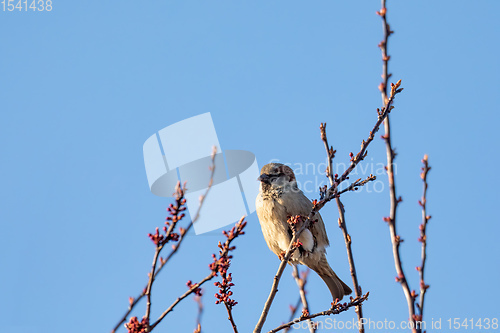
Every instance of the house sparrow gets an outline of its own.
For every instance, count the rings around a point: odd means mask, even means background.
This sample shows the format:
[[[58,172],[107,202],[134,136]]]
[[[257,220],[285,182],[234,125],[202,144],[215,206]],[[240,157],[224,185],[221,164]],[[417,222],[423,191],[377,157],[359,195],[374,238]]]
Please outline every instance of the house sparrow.
[[[309,215],[313,207],[311,202],[298,187],[292,168],[279,163],[269,163],[263,167],[259,178],[260,184],[260,190],[256,200],[256,209],[264,237],[270,250],[281,257],[287,249],[293,236],[291,228],[287,220],[292,216],[300,215],[305,217]],[[340,300],[353,291],[338,277],[327,262],[325,248],[330,245],[323,221],[318,212],[314,218],[318,220],[310,224],[300,235],[299,240],[302,244],[291,256],[289,263],[295,265],[299,263],[305,265],[316,272],[324,281],[328,287],[334,300],[338,298]]]

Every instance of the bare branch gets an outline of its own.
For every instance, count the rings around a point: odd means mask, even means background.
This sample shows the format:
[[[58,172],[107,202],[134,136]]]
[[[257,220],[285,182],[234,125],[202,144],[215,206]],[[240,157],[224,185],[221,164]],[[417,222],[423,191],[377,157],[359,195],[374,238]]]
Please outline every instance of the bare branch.
[[[290,306],[290,316],[288,321],[292,321],[294,318],[297,311],[299,307],[302,302],[301,296],[299,294],[299,297],[297,301],[295,306],[291,305]],[[284,333],[288,332],[290,329],[290,327],[288,327],[284,329]]]
[[[431,168],[428,164],[428,156],[424,155],[422,162],[423,164],[421,176],[423,183],[423,192],[422,197],[419,203],[422,209],[422,223],[419,228],[420,230],[420,235],[419,240],[422,244],[422,248],[421,257],[422,258],[421,265],[416,267],[419,272],[420,278],[420,302],[416,304],[419,311],[419,315],[417,319],[421,321],[423,317],[424,303],[426,291],[429,287],[429,285],[425,284],[424,277],[425,266],[426,260],[426,247],[427,241],[426,230],[427,224],[431,217],[430,215],[427,215],[427,211],[426,206],[427,201],[426,197],[428,185],[427,180],[427,174]]]
[[[361,297],[362,293],[361,287],[358,282],[356,270],[352,251],[351,246],[352,241],[347,229],[345,218],[345,214],[344,207],[342,203],[337,196],[336,201],[339,213],[339,217],[338,222],[339,226],[342,231],[344,237],[350,270],[351,275],[353,283],[355,294],[357,298]],[[361,302],[358,306],[357,304],[355,310],[358,318],[359,328],[359,332],[364,333],[363,315]]]
[[[226,309],[228,313],[228,319],[230,322],[232,326],[233,330],[234,333],[238,333],[237,327],[233,317],[232,314],[232,307],[226,302],[224,302]]]
[[[149,275],[149,280],[145,294],[147,298],[147,302],[145,318],[147,319],[148,323],[150,318],[151,298],[151,290],[155,275],[154,273],[156,269],[156,265],[158,261],[158,258],[162,248],[163,248],[163,245],[157,245],[154,257],[151,272],[147,275]]]
[[[393,103],[396,95],[403,91],[403,88],[400,88],[401,84],[401,79],[395,84],[391,84],[391,94],[385,105],[381,110],[377,109],[378,118],[367,139],[362,141],[361,148],[359,152],[354,157],[353,153],[350,153],[351,158],[349,167],[344,172],[341,176],[335,175],[333,185],[328,189],[324,200],[320,201],[323,205],[327,202],[336,197],[335,192],[338,192],[338,186],[344,181],[349,178],[349,175],[354,169],[367,155],[367,149],[369,145],[373,140],[375,135],[378,131],[383,121],[388,118],[389,114],[393,108]],[[323,204],[322,201],[326,201]],[[330,149],[329,154],[330,156]]]
[[[345,212],[344,207],[339,197],[340,193],[335,197],[339,213],[339,217],[338,224],[342,231],[344,237],[351,275],[356,297],[358,298],[362,296],[361,288],[358,283],[357,275],[352,251],[351,246],[352,241],[347,229],[345,218]],[[327,152],[328,160],[327,176],[332,187],[335,183],[335,179],[338,179],[338,175],[332,176],[332,164],[335,152],[332,147],[328,148],[328,143],[326,131],[326,123],[320,125],[321,138],[324,143]],[[357,189],[357,186],[362,186],[368,182],[377,178],[371,174],[367,179],[362,181],[359,179],[350,185],[345,191],[348,190]],[[362,319],[363,317],[362,307],[361,303],[354,308],[358,316],[359,330],[360,333],[364,333],[364,327]]]
[[[288,323],[282,325],[268,332],[269,333],[275,333],[282,330],[292,326],[297,323],[315,318],[321,316],[326,316],[338,314],[345,311],[354,306],[358,306],[368,298],[369,293],[367,293],[361,297],[351,298],[350,303],[337,304],[333,305],[329,310],[321,312],[306,316],[302,316],[293,320]]]
[[[221,250],[219,259],[217,262],[218,267],[212,267],[212,270],[216,273],[220,273],[221,278],[221,282],[215,282],[214,285],[220,289],[215,295],[217,304],[223,303],[225,305],[228,315],[228,319],[232,326],[234,333],[238,333],[237,327],[232,314],[232,309],[238,302],[231,298],[234,293],[230,290],[233,285],[232,280],[232,273],[227,273],[230,266],[230,259],[233,257],[228,255],[229,251],[235,250],[235,247],[229,247],[231,240],[239,235],[245,234],[242,230],[245,226],[247,222],[243,222],[243,216],[239,223],[228,232],[224,231],[223,233],[229,240],[222,246],[219,242],[219,247]],[[224,253],[223,253],[226,249],[228,250]]]
[[[149,274],[148,273],[149,279],[146,289],[145,294],[147,298],[146,312],[144,317],[148,324],[150,320],[151,300],[151,294],[152,288],[155,278],[156,267],[159,259],[159,255],[163,248],[170,240],[178,242],[180,235],[174,232],[177,223],[184,218],[185,214],[181,212],[187,209],[185,208],[186,200],[184,196],[186,190],[184,185],[182,188],[179,181],[176,186],[175,199],[176,203],[175,205],[171,204],[167,209],[171,216],[167,217],[166,225],[169,227],[164,227],[165,235],[160,235],[158,227],[155,234],[147,234],[154,243],[156,247],[151,270]]]
[[[403,241],[396,231],[396,216],[398,204],[402,201],[401,197],[397,197],[396,191],[394,169],[394,161],[396,154],[392,146],[390,120],[388,116],[384,123],[385,135],[381,136],[385,140],[386,146],[387,164],[386,168],[388,177],[390,192],[390,216],[383,219],[388,223],[389,227],[393,251],[393,255],[397,274],[396,281],[401,283],[407,302],[409,316],[409,320],[413,322],[413,327],[416,327],[415,322],[415,302],[414,293],[410,292],[410,288],[407,280],[405,276],[399,251],[400,243]],[[383,103],[388,103],[387,90],[388,79],[392,75],[388,73],[388,66],[390,57],[387,53],[389,36],[393,33],[387,21],[387,15],[386,0],[381,0],[381,10],[377,13],[382,19],[384,38],[379,45],[382,54],[383,68],[382,78],[383,82],[378,86],[381,93]],[[413,328],[412,332],[417,332],[421,329]]]
[[[164,318],[167,314],[171,312],[177,304],[191,294],[195,293],[199,295],[201,286],[208,281],[214,278],[220,271],[226,267],[228,258],[229,259],[228,253],[236,248],[230,246],[233,240],[239,236],[244,234],[243,229],[246,225],[243,216],[231,230],[229,233],[225,231],[223,232],[227,239],[224,244],[219,243],[218,247],[220,248],[218,260],[215,255],[213,255],[214,261],[209,266],[211,270],[210,274],[199,282],[195,284],[188,283],[189,290],[175,300],[160,316],[149,328],[148,332],[152,331]]]
[[[278,285],[286,265],[292,254],[292,249],[295,250],[295,247],[292,245],[297,241],[298,237],[297,234],[301,233],[296,233],[292,238],[292,240],[281,262],[277,272],[273,280],[271,291],[265,304],[262,312],[258,322],[253,332],[256,333],[260,333],[262,329],[264,323],[266,319],[270,308],[276,294],[278,290]],[[306,222],[302,225],[310,224]],[[302,230],[299,231],[302,232]]]
[[[321,138],[324,144],[326,152],[327,152],[328,164],[326,172],[326,175],[330,182],[330,185],[334,185],[333,169],[333,165],[332,161],[335,156],[336,150],[333,149],[333,146],[329,146],[327,137],[326,132],[326,122],[320,124],[320,132]]]
[[[191,285],[191,287],[181,296],[176,299],[160,316],[152,325],[150,325],[148,332],[151,332],[164,318],[167,314],[171,312],[178,303],[197,290],[205,283],[213,278],[215,275],[214,276],[212,272],[199,282],[195,284]]]
[[[337,198],[341,196],[343,193],[351,191],[356,191],[361,187],[367,184],[368,182],[376,180],[376,176],[370,174],[367,178],[363,180],[360,178],[355,181],[342,190],[338,191],[337,193],[333,195],[333,198]],[[327,193],[328,189],[327,185],[322,186],[324,187],[320,187],[320,199],[323,199],[326,195],[326,191]]]
[[[186,229],[179,228],[178,242],[172,246],[172,250],[165,260],[159,256],[159,255],[164,246],[169,240],[173,239],[174,229],[177,223],[183,218],[179,214],[179,219],[170,224],[163,237],[164,244],[162,244],[160,248],[156,247],[153,263],[153,268],[149,274],[148,282],[141,293],[135,298],[129,297],[129,307],[118,323],[116,324],[111,333],[115,333],[118,329],[127,319],[129,315],[141,299],[148,294],[148,303],[146,313],[149,322],[149,316],[151,304],[151,299],[150,295],[152,283],[166,264],[178,250],[185,236],[192,226],[198,219],[205,199],[213,184],[213,179],[215,172],[215,163],[216,147],[214,146],[212,150],[210,171],[211,171],[209,182],[206,191],[200,198],[200,204],[194,217],[189,224]],[[181,205],[180,200],[182,201],[185,188],[180,188],[180,183],[178,183],[176,189],[176,196],[177,206],[179,209]],[[178,189],[182,189],[182,198],[177,197],[179,194]],[[155,270],[159,258],[160,262],[160,266]],[[169,207],[170,210],[173,207]]]
[[[196,327],[193,333],[201,333],[201,319],[203,312],[204,306],[203,308],[202,297],[203,296],[197,295],[194,298],[194,299],[198,306],[198,312],[196,320]]]
[[[303,276],[299,276],[299,271],[297,265],[293,266],[292,274],[299,288],[299,291],[301,302],[303,306],[302,314],[309,314],[309,308],[305,290],[305,285],[307,282],[307,278],[309,273],[309,269],[305,270],[302,275]],[[310,332],[311,333],[315,333],[315,326],[313,322],[309,319],[308,321],[308,325]]]
[[[214,294],[217,299],[216,304],[222,303],[225,305],[228,315],[228,319],[232,326],[234,333],[238,333],[237,326],[233,318],[232,309],[238,302],[231,298],[234,293],[230,290],[233,285],[232,280],[232,273],[228,273],[227,271],[230,265],[229,256],[225,263],[225,267],[219,270],[221,277],[222,282],[217,282],[213,284],[219,288],[220,288],[218,293]]]
[[[193,221],[190,222],[186,229],[180,228],[180,234],[179,241],[174,245],[172,245],[172,250],[169,254],[165,259],[160,258],[160,265],[156,271],[154,275],[155,280],[160,272],[173,255],[177,252],[181,244],[184,239],[184,237],[189,231],[193,224]],[[146,295],[147,285],[146,285],[143,290],[136,298],[130,297],[129,300],[129,306],[126,312],[118,323],[110,333],[115,333],[121,325],[121,324],[125,322],[127,318],[132,311],[140,300]]]

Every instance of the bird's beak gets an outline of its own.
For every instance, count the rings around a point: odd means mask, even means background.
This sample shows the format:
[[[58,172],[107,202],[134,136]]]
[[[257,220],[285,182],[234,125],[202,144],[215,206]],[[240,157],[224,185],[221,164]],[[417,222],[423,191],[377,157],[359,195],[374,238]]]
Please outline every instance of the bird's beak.
[[[265,183],[269,183],[269,180],[270,178],[268,174],[264,174],[260,175],[257,179],[257,180]]]

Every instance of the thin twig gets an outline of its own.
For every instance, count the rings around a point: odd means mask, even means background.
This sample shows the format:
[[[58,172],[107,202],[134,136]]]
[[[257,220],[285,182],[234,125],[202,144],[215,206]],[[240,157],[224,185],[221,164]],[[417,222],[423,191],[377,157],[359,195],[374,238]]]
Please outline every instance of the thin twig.
[[[307,278],[309,273],[309,269],[303,272],[302,277],[299,275],[299,271],[297,265],[293,266],[292,274],[298,286],[299,290],[300,297],[303,308],[302,313],[305,314],[309,314],[309,309],[308,302],[306,297],[305,286],[307,282]],[[309,318],[308,323],[308,325],[310,333],[315,333],[315,324]]]
[[[212,279],[215,275],[214,276],[212,272],[211,273],[199,282],[191,286],[192,287],[181,296],[176,299],[160,316],[151,326],[150,324],[149,332],[153,330],[164,318],[167,314],[171,312],[178,303],[197,290],[201,286],[208,281]]]
[[[244,234],[243,229],[246,225],[245,221],[243,216],[228,234],[226,231],[223,232],[227,238],[226,242],[223,244],[219,243],[218,247],[220,248],[219,255],[219,259],[217,260],[215,255],[213,255],[215,261],[210,265],[211,271],[209,275],[199,282],[195,284],[190,284],[189,290],[175,300],[160,316],[149,328],[148,332],[152,331],[165,317],[169,313],[174,310],[175,306],[181,301],[194,292],[196,293],[203,284],[217,276],[217,272],[219,272],[219,268],[222,262],[227,263],[227,260],[230,259],[229,252],[236,248],[230,246],[233,240],[239,236]]]
[[[427,224],[431,217],[432,216],[427,215],[426,205],[427,201],[426,197],[428,185],[427,180],[427,174],[431,168],[428,164],[428,156],[424,155],[422,162],[423,164],[421,176],[423,183],[423,192],[422,197],[419,203],[422,209],[422,223],[420,226],[420,236],[419,240],[422,244],[422,248],[421,257],[422,258],[421,265],[417,267],[420,277],[420,302],[416,304],[419,311],[419,315],[418,320],[422,321],[423,315],[425,295],[426,291],[429,287],[429,285],[425,284],[424,277],[424,273],[426,261],[426,249],[427,241],[426,230]]]
[[[345,218],[345,214],[344,207],[342,203],[339,198],[336,198],[336,201],[339,213],[339,217],[338,224],[342,231],[344,237],[350,270],[351,275],[354,289],[356,297],[361,297],[362,293],[361,287],[358,282],[356,270],[352,251],[351,246],[352,241],[347,229]],[[359,326],[359,332],[364,333],[364,326],[362,306],[361,303],[358,305],[356,305],[355,311],[357,314]]]
[[[217,299],[216,304],[224,303],[228,314],[228,319],[232,326],[234,333],[238,333],[237,326],[233,317],[232,308],[238,303],[232,298],[233,292],[230,290],[233,285],[232,280],[232,273],[228,273],[232,256],[224,255],[221,254],[221,258],[218,262],[219,266],[214,272],[220,273],[221,280],[213,284],[220,289],[215,295],[216,299]],[[239,235],[245,233],[240,230],[246,225],[246,221],[243,225],[243,217],[240,221],[229,233],[224,231],[223,233],[229,240]],[[219,242],[219,248],[224,249],[229,247],[229,242],[223,247]],[[229,251],[233,250],[236,247],[231,247]]]
[[[139,296],[135,298],[131,297],[129,299],[129,306],[127,310],[123,316],[112,330],[111,333],[115,333],[119,328],[126,320],[128,316],[132,311],[138,302],[144,297],[145,293],[145,288],[144,290]]]
[[[351,246],[352,241],[347,229],[345,218],[345,212],[344,207],[338,195],[335,197],[339,213],[339,217],[338,224],[342,231],[344,237],[350,270],[356,297],[361,297],[362,293],[361,288],[358,283],[357,275],[352,251]],[[321,137],[326,149],[328,158],[328,163],[327,176],[332,186],[334,185],[334,180],[335,178],[332,173],[332,163],[334,156],[333,146],[329,148],[326,130],[326,123],[320,125]],[[360,304],[356,306],[355,311],[357,314],[359,326],[359,332],[364,333],[362,305]],[[375,178],[372,174],[365,182]],[[359,183],[360,179],[350,185],[365,183]]]
[[[224,304],[226,308],[228,315],[228,319],[230,322],[232,326],[233,330],[234,333],[238,333],[237,327],[232,314],[232,306],[226,302],[224,302]]]
[[[334,185],[333,166],[333,159],[335,156],[336,150],[333,149],[333,146],[329,146],[326,131],[326,123],[321,123],[320,126],[320,132],[321,138],[324,144],[327,155],[328,166],[326,171],[326,175],[330,182],[330,186]]]
[[[301,296],[299,294],[299,297],[297,301],[295,306],[291,305],[290,306],[290,313],[289,322],[293,320],[297,311],[299,307],[302,302]],[[288,327],[284,329],[284,333],[288,332],[290,329],[290,327]]]
[[[415,300],[412,294],[403,270],[401,258],[399,251],[399,246],[402,241],[401,237],[397,235],[396,226],[396,216],[398,204],[402,201],[401,197],[397,198],[394,171],[394,160],[396,153],[392,147],[391,136],[390,117],[386,117],[384,125],[385,131],[384,139],[386,144],[387,166],[387,170],[390,193],[390,214],[389,218],[385,218],[389,226],[391,240],[392,244],[394,261],[397,274],[396,281],[400,282],[406,298],[409,314],[409,320],[413,322],[413,327],[416,327],[415,322],[415,310],[414,308]],[[387,17],[386,0],[381,0],[381,10],[376,14],[381,15],[384,34],[384,39],[379,45],[382,54],[383,68],[382,78],[383,80],[379,87],[381,94],[383,103],[388,103],[387,90],[388,79],[392,75],[388,73],[388,67],[390,56],[387,54],[389,37],[393,32],[387,22]],[[411,331],[416,332],[415,328]]]
[[[151,287],[150,286],[151,281],[154,280],[166,264],[178,250],[185,236],[195,222],[198,220],[203,203],[213,184],[213,179],[215,172],[215,156],[217,152],[215,145],[212,150],[212,156],[211,154],[212,163],[210,168],[211,172],[209,182],[206,191],[200,198],[200,204],[194,217],[189,224],[186,229],[180,228],[180,234],[178,242],[173,246],[171,251],[164,261],[160,256],[161,263],[156,271],[152,270],[153,274],[149,276],[147,285],[146,285],[141,293],[135,298],[129,298],[129,307],[118,323],[116,324],[111,333],[115,333],[118,329],[127,319],[129,315],[138,303],[146,294]],[[176,223],[172,223],[166,233],[166,237],[171,234]],[[153,262],[157,262],[161,250],[156,249]]]
[[[354,306],[358,306],[368,298],[369,293],[367,293],[361,297],[351,298],[349,303],[338,304],[334,305],[331,309],[310,315],[306,316],[302,316],[293,320],[274,329],[269,331],[268,333],[275,333],[279,331],[287,328],[293,326],[293,325],[303,321],[312,319],[316,317],[323,316],[328,316],[333,314],[338,314],[345,311]]]
[[[174,245],[172,250],[167,257],[163,260],[160,258],[161,263],[154,275],[155,279],[160,272],[173,255],[177,252],[185,236],[193,225],[193,221],[190,221],[189,225],[184,230],[181,230],[180,235],[179,241]],[[121,325],[123,323],[124,323],[129,315],[141,299],[146,295],[147,285],[146,285],[141,293],[137,297],[133,298],[131,296],[129,306],[126,312],[111,332],[111,333],[115,333]]]
[[[154,257],[151,271],[149,274],[149,280],[148,285],[146,291],[147,303],[145,316],[147,320],[148,323],[150,318],[151,300],[151,293],[152,285],[154,281],[155,274],[154,273],[156,270],[156,263],[157,265],[159,255],[164,245],[158,244],[156,248]]]
[[[177,243],[172,245],[172,250],[167,257],[163,258],[160,258],[160,265],[156,271],[155,274],[155,278],[169,261],[172,257],[179,249],[181,244],[184,237],[189,231],[193,225],[193,223],[197,220],[197,216],[194,221],[191,221],[185,229],[181,228],[179,240]]]
[[[314,216],[317,208],[314,206],[313,210],[310,214],[307,219],[302,225],[297,232],[294,232],[292,239],[286,252],[280,264],[277,272],[274,278],[271,290],[260,317],[258,322],[255,327],[253,333],[260,333],[262,329],[264,323],[266,319],[270,308],[278,289],[279,282],[288,261],[296,248],[295,244],[297,241],[300,234],[309,224],[310,219]]]
[[[360,162],[366,157],[369,144],[373,141],[375,133],[379,130],[381,123],[386,119],[393,108],[393,103],[396,95],[403,91],[403,88],[400,88],[401,80],[400,80],[395,84],[391,84],[391,92],[390,96],[385,105],[381,110],[377,109],[378,119],[373,128],[370,132],[367,139],[362,141],[361,148],[359,152],[354,156],[351,152],[351,163],[349,166],[340,177],[334,179],[334,185],[329,188],[328,192],[332,192],[330,200],[334,198],[333,192],[336,192],[339,185],[348,178],[349,175],[356,166]]]
[[[196,327],[194,331],[194,333],[201,333],[201,318],[203,313],[203,309],[202,296],[198,295],[196,295],[194,299],[198,306],[198,312],[196,320]]]
[[[338,191],[332,195],[332,200],[333,198],[337,198],[339,197],[346,192],[352,191],[356,191],[361,187],[367,184],[368,182],[376,180],[376,176],[370,174],[367,178],[363,180],[360,178],[350,184],[345,188],[342,190]],[[320,187],[320,199],[324,198],[328,189],[327,185],[322,186],[324,187]]]
[[[404,89],[400,88],[401,80],[396,83],[391,85],[391,95],[385,107],[378,112],[378,119],[369,135],[368,139],[362,141],[361,149],[356,156],[351,156],[351,164],[345,171],[340,178],[335,179],[334,185],[327,190],[323,199],[319,201],[315,200],[313,202],[313,208],[311,212],[307,217],[298,230],[294,234],[278,268],[278,270],[274,278],[271,290],[260,317],[253,332],[256,333],[260,333],[265,322],[270,308],[278,289],[279,282],[287,263],[296,247],[295,244],[303,230],[305,230],[309,225],[314,216],[324,205],[335,197],[337,188],[344,180],[348,179],[348,176],[360,161],[362,161],[366,156],[366,149],[373,140],[375,133],[378,131],[381,124],[393,108],[392,104],[396,95]]]

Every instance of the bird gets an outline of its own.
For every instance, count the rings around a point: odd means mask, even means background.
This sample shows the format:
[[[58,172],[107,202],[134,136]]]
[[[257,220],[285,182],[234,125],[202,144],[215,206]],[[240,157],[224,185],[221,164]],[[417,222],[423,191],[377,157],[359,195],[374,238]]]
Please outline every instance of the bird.
[[[313,204],[298,187],[294,172],[289,166],[279,163],[269,163],[262,167],[258,180],[260,184],[259,193],[256,199],[256,210],[264,238],[270,250],[276,254],[281,259],[288,247],[293,236],[292,226],[287,222],[290,217],[298,216],[307,217],[313,209]],[[294,265],[301,264],[306,266],[317,273],[326,284],[334,300],[341,300],[346,295],[351,294],[352,290],[336,274],[330,266],[326,257],[326,249],[329,245],[329,241],[323,221],[320,214],[316,212],[314,219],[299,237],[300,246],[294,251],[288,263]]]

